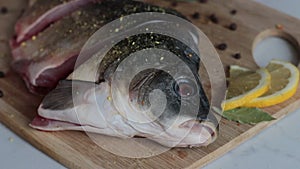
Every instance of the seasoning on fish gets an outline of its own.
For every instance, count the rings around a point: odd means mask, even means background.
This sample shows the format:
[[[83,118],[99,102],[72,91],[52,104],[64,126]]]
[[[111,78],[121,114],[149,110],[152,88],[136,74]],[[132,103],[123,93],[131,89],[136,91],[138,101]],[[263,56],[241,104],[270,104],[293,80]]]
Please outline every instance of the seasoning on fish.
[[[211,143],[217,138],[218,126],[216,119],[213,115],[208,115],[210,106],[205,93],[200,82],[201,80],[198,73],[200,63],[200,59],[196,53],[188,46],[176,39],[168,36],[154,33],[144,33],[131,36],[119,42],[107,52],[99,65],[94,64],[94,60],[98,60],[99,55],[95,55],[89,60],[76,69],[74,74],[77,74],[76,79],[61,81],[56,88],[47,95],[44,99],[38,110],[39,115],[31,122],[31,126],[36,129],[49,131],[72,130],[82,130],[119,137],[145,137],[168,147],[180,147],[205,146]],[[167,72],[162,70],[149,68],[137,74],[132,80],[129,87],[129,100],[114,100],[115,98],[111,96],[113,74],[121,63],[124,60],[132,54],[150,48],[155,48],[170,51],[183,61],[191,70],[196,81],[191,81],[188,77],[182,76],[177,81]],[[122,115],[125,112],[118,112],[119,106],[123,107],[131,103],[137,106],[135,115],[142,113],[138,111],[149,109],[150,103],[149,96],[155,89],[158,89],[166,94],[166,107],[156,120],[148,123],[139,123],[129,120]],[[87,75],[92,76],[91,70],[97,70],[98,74],[97,86],[94,81],[85,80]],[[194,103],[192,103],[190,99],[195,96],[199,99],[199,106],[195,109]],[[180,105],[188,105],[189,109],[180,113]],[[93,101],[93,95],[91,91],[96,91],[96,95],[97,100]],[[125,111],[126,115],[134,113],[125,107]],[[127,89],[125,85],[120,87],[122,91]],[[116,98],[124,98],[121,92]],[[173,65],[170,69],[182,68]],[[195,36],[186,32],[191,39]],[[163,133],[168,132],[157,137],[156,133]],[[183,133],[188,135],[181,140]],[[154,117],[156,112],[149,111]],[[74,88],[76,95],[72,95]],[[75,99],[78,104],[73,104]],[[180,142],[175,144],[180,137]],[[130,45],[134,43],[139,45]],[[157,60],[161,60],[160,56]],[[103,112],[102,116],[99,112]],[[73,117],[81,117],[80,119]]]
[[[82,130],[120,137],[120,132],[128,137],[132,137],[136,136],[149,138],[165,146],[187,147],[194,146],[204,146],[213,142],[216,139],[218,123],[213,115],[208,115],[210,106],[204,91],[202,87],[198,73],[200,60],[194,52],[186,45],[174,38],[159,34],[151,33],[146,33],[129,37],[116,44],[104,57],[98,68],[99,76],[98,81],[98,85],[95,86],[95,82],[80,80],[86,78],[86,72],[82,77],[76,77],[76,80],[70,81],[61,81],[58,86],[45,97],[38,111],[39,115],[31,122],[31,126],[37,129],[50,131],[69,130]],[[147,109],[150,105],[149,95],[153,90],[158,89],[165,93],[167,100],[166,107],[162,114],[154,122],[141,124],[128,120],[119,114],[116,107],[120,106],[110,95],[110,90],[115,91],[110,84],[113,74],[121,62],[133,53],[143,50],[149,48],[154,48],[167,50],[173,53],[185,62],[191,70],[197,82],[190,82],[188,78],[183,76],[181,78],[181,82],[177,83],[173,77],[165,71],[160,70],[148,69],[141,72],[132,80],[129,88],[130,96],[130,100],[122,102],[122,107],[133,100],[143,109]],[[180,104],[189,104],[189,97],[192,97],[197,93],[193,93],[197,87],[199,89],[198,93],[200,97],[198,110],[194,109],[192,104],[188,111],[182,113],[180,110]],[[92,64],[99,56],[95,55],[90,62],[88,61],[75,70],[75,74],[83,69],[88,70],[96,70],[96,68],[90,68],[97,64]],[[93,94],[89,91],[96,90],[97,96],[97,104],[91,101]],[[188,134],[178,144],[174,145],[177,139],[181,138],[183,133]],[[168,132],[160,137],[152,137],[158,132]],[[77,115],[75,111],[73,100],[80,100],[79,105],[76,105]],[[76,89],[79,94],[72,95],[72,87]],[[98,109],[103,112],[103,116],[99,116]],[[82,117],[79,122],[76,118],[72,118],[77,116]],[[118,119],[118,121],[108,121],[111,119]],[[123,132],[117,130],[122,126]],[[134,42],[140,45],[129,45]],[[108,122],[111,127],[106,127]],[[111,99],[107,103],[107,98]],[[94,74],[90,71],[89,75]],[[118,98],[122,98],[121,94]],[[85,113],[89,113],[88,117]]]
[[[173,10],[150,5],[142,2],[127,0],[110,0],[87,5],[67,14],[56,13],[62,18],[57,19],[48,27],[39,27],[37,33],[31,36],[25,35],[24,31],[15,38],[11,44],[13,51],[13,68],[20,73],[31,91],[37,93],[47,93],[38,109],[38,114],[29,125],[34,128],[45,131],[78,130],[123,138],[144,137],[152,140],[164,146],[173,147],[207,146],[216,140],[218,132],[218,123],[216,117],[210,113],[210,104],[201,83],[201,78],[199,74],[200,58],[191,47],[172,37],[156,33],[144,33],[130,36],[117,43],[107,52],[99,65],[95,64],[94,60],[100,60],[98,54],[92,54],[83,59],[73,73],[77,74],[76,78],[61,81],[72,72],[78,55],[81,49],[86,42],[96,31],[107,23],[126,15],[143,12],[158,12],[172,14],[184,18],[181,14]],[[124,93],[116,93],[118,97],[113,97],[114,86],[113,75],[122,62],[134,53],[145,51],[149,48],[172,52],[180,61],[185,62],[185,66],[169,66],[171,70],[181,71],[188,67],[194,79],[183,75],[177,80],[167,71],[149,68],[142,71],[135,75],[127,89],[125,85],[118,86],[118,90],[129,90],[128,97],[124,100]],[[42,0],[24,13],[25,18],[18,23],[25,23],[26,17],[33,15],[37,11],[41,11],[29,25],[40,25],[37,21],[42,17],[47,18],[53,15],[53,8],[63,9],[72,1],[50,0]],[[148,123],[141,123],[141,114],[151,106],[151,93],[157,89],[166,95],[166,105],[161,115],[151,109],[147,113],[158,118]],[[182,31],[188,41],[198,43],[195,39],[198,35],[194,32]],[[166,57],[159,55],[158,62],[167,61]],[[124,114],[133,116],[139,120],[136,121],[130,120]],[[135,106],[135,112],[128,108],[129,104]],[[47,9],[41,9],[39,3],[50,4],[42,7]],[[97,70],[97,78],[93,79],[94,70]],[[185,105],[187,109],[181,112],[181,105]],[[119,28],[111,31],[119,32]],[[61,3],[66,3],[63,7]],[[197,98],[195,102],[192,98]]]
[[[76,10],[89,4],[94,3],[102,0],[37,0],[23,13],[21,18],[17,22],[15,26],[15,31],[18,35],[16,39],[13,39],[14,47],[25,41],[31,38],[31,36],[35,35],[42,31],[46,28],[51,24],[57,21],[71,13]]]
[[[185,17],[171,9],[167,9],[139,2],[126,0],[127,1],[112,0],[95,3],[89,3],[86,5],[59,20],[48,27],[40,33],[16,46],[16,42],[11,44],[13,59],[13,67],[23,78],[28,88],[32,93],[41,94],[45,94],[55,87],[60,79],[64,79],[73,71],[76,60],[81,48],[91,35],[107,23],[125,15],[142,12],[162,12],[176,15],[183,18]],[[28,16],[35,15],[28,12],[36,12],[34,7],[36,7],[40,13],[40,3],[45,4],[49,3],[52,4],[55,2],[61,5],[59,0],[41,0],[38,5],[34,5],[26,11],[25,18],[21,18],[16,27],[20,27],[19,24],[24,25],[24,20],[31,19],[26,17]],[[52,10],[47,8],[46,12]],[[63,9],[67,6],[64,4]],[[21,33],[17,39],[22,35]],[[33,19],[37,19],[35,16]]]

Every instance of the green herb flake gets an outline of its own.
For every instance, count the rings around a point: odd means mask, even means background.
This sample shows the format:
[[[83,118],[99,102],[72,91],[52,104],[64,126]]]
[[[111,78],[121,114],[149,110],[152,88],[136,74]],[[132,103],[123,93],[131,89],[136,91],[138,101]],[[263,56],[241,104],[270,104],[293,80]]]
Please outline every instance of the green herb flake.
[[[256,124],[265,121],[271,121],[276,119],[272,117],[272,116],[265,112],[260,109],[256,108],[238,108],[234,109],[226,111],[223,112],[223,117],[229,120],[238,122],[244,124]]]

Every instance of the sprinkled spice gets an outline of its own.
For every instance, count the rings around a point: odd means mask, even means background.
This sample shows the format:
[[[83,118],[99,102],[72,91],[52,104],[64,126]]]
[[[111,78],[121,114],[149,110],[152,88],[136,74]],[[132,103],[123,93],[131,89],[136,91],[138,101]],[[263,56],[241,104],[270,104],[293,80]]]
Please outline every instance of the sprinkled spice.
[[[193,19],[199,19],[200,17],[200,13],[199,12],[195,12],[192,16]]]
[[[236,59],[241,59],[241,54],[239,53],[237,53],[231,56]]]
[[[208,0],[197,0],[201,3],[207,3]]]
[[[3,92],[0,90],[0,98],[4,96]]]
[[[234,9],[230,11],[230,14],[235,15],[237,12],[238,11]]]
[[[217,44],[216,48],[223,51],[227,49],[227,44],[223,43],[222,43],[218,45]]]
[[[4,7],[1,7],[0,12],[1,14],[5,14],[9,11],[8,10],[7,8],[3,6]]]
[[[276,29],[281,30],[283,30],[283,25],[279,24],[277,24],[275,25]]]
[[[1,71],[0,72],[0,78],[1,78],[5,77],[5,73]]]
[[[237,30],[237,24],[236,23],[232,23],[228,26],[228,30],[229,29],[233,31]]]
[[[214,23],[218,24],[219,23],[219,19],[214,15],[216,14],[213,14],[209,16],[210,21],[212,21]]]
[[[108,101],[112,101],[112,97],[108,96],[107,99]]]

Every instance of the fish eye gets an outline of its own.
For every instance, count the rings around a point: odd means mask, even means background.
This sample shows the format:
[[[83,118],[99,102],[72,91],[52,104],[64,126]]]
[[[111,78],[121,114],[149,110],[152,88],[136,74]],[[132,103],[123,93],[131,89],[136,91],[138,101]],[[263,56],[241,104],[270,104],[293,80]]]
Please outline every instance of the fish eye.
[[[175,82],[174,87],[174,89],[177,95],[178,95],[185,98],[192,96],[195,94],[197,87],[196,89],[196,84],[191,80],[190,79],[182,78],[183,79],[179,79]]]

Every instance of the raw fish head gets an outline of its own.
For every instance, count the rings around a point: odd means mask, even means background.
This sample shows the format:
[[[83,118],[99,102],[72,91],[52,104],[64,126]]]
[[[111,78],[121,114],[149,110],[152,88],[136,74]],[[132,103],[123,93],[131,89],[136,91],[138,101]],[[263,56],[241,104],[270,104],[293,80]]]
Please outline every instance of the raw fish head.
[[[167,34],[149,31],[147,23],[160,23],[160,20],[155,19],[134,27],[138,31],[131,34],[123,34],[111,36],[111,32],[120,32],[119,27],[113,29],[105,27],[94,43],[91,37],[81,54],[82,57],[94,55],[76,69],[67,81],[63,81],[51,92],[45,98],[39,109],[39,115],[47,119],[47,123],[38,123],[39,119],[32,121],[31,126],[38,129],[51,131],[64,130],[80,130],[124,138],[143,137],[150,139],[168,147],[207,146],[217,138],[218,126],[218,120],[212,112],[211,105],[214,101],[208,102],[207,93],[202,86],[203,80],[199,75],[200,59],[208,56],[212,56],[216,53],[213,45],[206,43],[204,37],[202,43],[210,45],[204,45],[205,49],[213,50],[212,54],[206,53],[204,57],[200,57],[200,53],[197,49],[199,41],[197,33],[179,29],[179,39]],[[215,70],[218,60],[211,59],[210,65]],[[137,33],[144,25],[146,32]],[[125,16],[120,23],[128,23]],[[173,26],[172,22],[162,22],[171,23],[169,29]],[[163,31],[159,25],[158,31]],[[218,66],[222,71],[224,67]],[[101,39],[98,45],[97,40]],[[184,37],[182,42],[180,37]]]
[[[114,108],[126,121],[131,127],[138,131],[137,135],[149,138],[167,146],[196,146],[207,145],[214,141],[217,137],[218,125],[217,119],[210,112],[210,105],[206,95],[202,87],[201,80],[198,73],[200,61],[198,54],[188,46],[176,39],[165,35],[152,33],[145,33],[136,35],[126,38],[118,43],[111,49],[105,55],[98,67],[98,84],[104,83],[108,83],[107,87],[110,95],[106,96],[96,94],[96,100],[106,100],[98,96],[111,98]],[[84,73],[79,76],[84,76]],[[104,103],[98,104],[103,105]]]
[[[98,78],[96,83],[89,82],[89,77],[93,75],[92,71],[95,69],[93,57],[75,71],[76,78],[71,81],[63,81],[58,85],[56,89],[49,93],[45,98],[39,109],[39,115],[45,118],[69,123],[67,128],[60,124],[53,128],[53,125],[43,126],[38,126],[32,123],[33,127],[43,130],[82,130],[120,137],[130,137],[139,136],[148,138],[168,147],[206,146],[214,141],[217,136],[218,126],[218,122],[214,115],[210,112],[210,105],[201,84],[201,80],[198,73],[200,59],[196,53],[176,39],[158,34],[139,34],[125,39],[113,47],[104,57],[98,68],[97,74]],[[134,46],[129,46],[133,42],[140,45]],[[150,47],[156,43],[162,45],[156,45],[154,49]],[[75,124],[74,128],[70,127],[70,123]],[[84,127],[79,129],[78,125]]]

